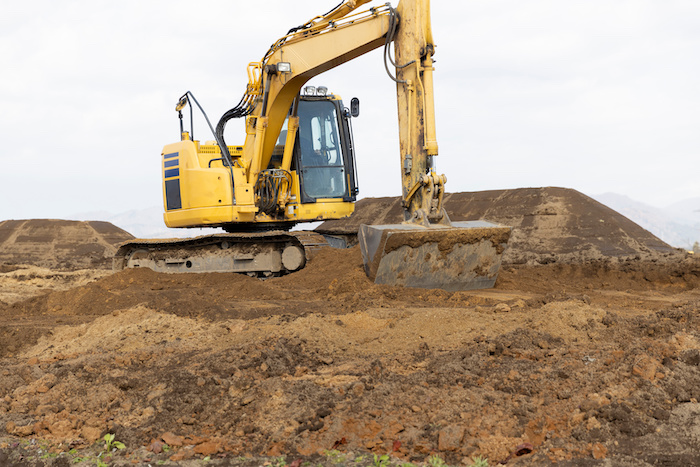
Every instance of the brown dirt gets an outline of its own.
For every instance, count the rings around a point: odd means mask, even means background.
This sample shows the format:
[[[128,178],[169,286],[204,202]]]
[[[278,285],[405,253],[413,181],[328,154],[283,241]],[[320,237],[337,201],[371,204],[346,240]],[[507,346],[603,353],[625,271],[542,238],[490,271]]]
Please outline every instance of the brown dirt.
[[[127,270],[71,289],[55,291],[3,307],[1,314],[0,425],[11,433],[53,442],[56,449],[88,445],[109,431],[133,449],[169,433],[189,439],[187,443],[231,457],[248,454],[311,456],[337,447],[341,452],[390,452],[401,443],[393,455],[417,462],[436,452],[453,465],[478,454],[499,461],[524,442],[534,444],[534,453],[510,462],[538,466],[556,460],[593,461],[600,456],[633,465],[700,460],[687,444],[695,439],[700,382],[698,321],[700,263],[688,260],[676,265],[652,263],[519,266],[505,267],[494,290],[450,293],[438,290],[408,290],[370,284],[363,274],[359,252],[324,249],[312,264],[297,274],[265,281],[228,274],[164,275],[145,270]],[[177,446],[168,456],[189,452]],[[129,455],[153,456],[140,449]],[[639,453],[639,442],[649,447]]]
[[[476,455],[513,465],[616,466],[699,465],[700,423],[700,259],[664,252],[647,259],[635,255],[589,258],[575,263],[565,252],[550,261],[511,262],[503,267],[495,289],[459,293],[373,285],[364,275],[358,247],[346,250],[323,249],[302,272],[264,281],[231,274],[168,275],[140,269],[111,274],[79,272],[56,279],[43,272],[30,279],[47,286],[21,289],[0,303],[0,431],[0,465],[71,465],[78,455],[86,458],[81,465],[94,465],[101,446],[94,442],[109,432],[128,447],[113,454],[114,465],[200,465],[207,455],[214,465],[279,465],[279,455],[319,465],[373,465],[372,454],[390,454],[395,461],[421,463],[434,453],[452,465],[469,465]],[[2,291],[26,281],[28,267],[0,273]]]
[[[64,271],[90,268],[95,269],[111,269],[113,256],[119,243],[132,239],[132,235],[108,222],[94,221],[74,221],[47,219],[33,219],[31,220],[8,220],[0,222],[0,272],[6,272],[19,264],[27,264]]]
[[[552,262],[568,262],[575,263],[603,259],[636,259],[649,260],[662,258],[676,253],[675,249],[630,220],[589,197],[575,190],[555,187],[546,187],[445,194],[444,207],[452,221],[463,221],[484,219],[512,227],[513,231],[503,258],[504,263],[525,264],[546,264]],[[379,225],[400,223],[404,220],[400,197],[383,198],[366,198],[357,202],[355,212],[350,218],[325,222],[315,230],[325,233],[344,235],[355,235],[361,224]]]

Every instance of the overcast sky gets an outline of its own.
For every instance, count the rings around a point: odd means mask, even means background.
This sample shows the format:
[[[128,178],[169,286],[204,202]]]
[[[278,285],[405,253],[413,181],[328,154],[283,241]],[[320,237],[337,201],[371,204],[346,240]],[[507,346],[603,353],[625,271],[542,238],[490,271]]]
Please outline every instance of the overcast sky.
[[[436,54],[435,89],[439,148],[438,171],[447,175],[449,192],[525,187],[556,186],[573,188],[590,195],[613,191],[658,207],[700,195],[700,92],[700,3],[696,0],[432,0],[432,15]],[[0,219],[47,217],[59,218],[86,211],[120,212],[161,205],[160,153],[163,145],[180,139],[175,103],[187,89],[193,92],[214,122],[240,99],[247,82],[246,64],[260,59],[271,43],[291,28],[334,7],[339,0],[196,1],[102,0],[5,2],[0,20],[0,51],[3,61],[0,77],[0,163]],[[353,121],[362,197],[400,195],[395,86],[385,74],[379,50],[313,79],[310,84],[325,85],[348,101],[355,96],[361,99],[361,116]],[[229,144],[243,143],[242,127],[230,124],[226,132]],[[195,128],[197,139],[212,139],[200,118]]]

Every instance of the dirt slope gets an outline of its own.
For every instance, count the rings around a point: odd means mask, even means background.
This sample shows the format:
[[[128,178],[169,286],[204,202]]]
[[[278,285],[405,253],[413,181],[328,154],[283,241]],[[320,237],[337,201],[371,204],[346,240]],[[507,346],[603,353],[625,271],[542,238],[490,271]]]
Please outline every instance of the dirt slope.
[[[0,456],[38,456],[30,444],[16,444],[35,436],[68,461],[71,446],[88,453],[88,446],[109,431],[129,446],[114,459],[119,466],[159,461],[169,464],[208,456],[234,466],[238,456],[285,456],[323,464],[371,465],[371,452],[418,463],[437,453],[451,465],[468,465],[474,455],[489,457],[492,466],[531,445],[532,453],[509,458],[508,465],[605,465],[693,465],[700,462],[695,446],[700,408],[700,338],[697,314],[700,304],[700,264],[690,256],[677,263],[600,261],[584,264],[511,265],[504,269],[494,290],[449,293],[438,290],[411,290],[373,285],[363,274],[359,250],[322,250],[309,267],[296,274],[264,281],[231,274],[166,275],[144,270],[123,271],[74,288],[52,292],[0,307],[0,423],[9,437],[0,441]],[[170,451],[155,453],[164,439],[171,443]]]
[[[7,263],[2,267],[7,270],[11,264],[25,264],[61,270],[74,270],[90,268],[111,269],[111,259],[116,251],[115,245],[133,238],[132,235],[108,222],[90,221],[85,222],[49,219],[34,219],[30,220],[8,220],[0,222],[0,263]]]
[[[675,251],[628,220],[572,190],[545,188],[473,194],[451,194],[446,200],[453,219],[486,217],[515,227],[508,263],[502,268],[495,289],[463,292],[398,288],[373,284],[364,275],[359,249],[322,249],[301,272],[264,281],[236,274],[167,275],[140,268],[112,274],[104,269],[107,252],[126,235],[109,225],[55,221],[6,221],[0,225],[4,266],[0,270],[0,466],[91,466],[108,459],[114,465],[200,466],[205,465],[376,465],[372,456],[390,454],[392,465],[422,464],[435,454],[451,465],[470,465],[477,455],[490,459],[488,464],[590,466],[700,465],[700,259]],[[397,222],[398,205],[390,200],[369,200],[350,221]],[[127,448],[106,455],[101,438],[111,432]],[[94,263],[99,269],[69,270]],[[65,270],[38,267],[43,262]]]
[[[652,234],[622,215],[575,190],[565,188],[547,187],[446,194],[444,200],[445,208],[452,221],[485,219],[513,227],[513,232],[503,259],[504,263],[522,263],[577,262],[606,258],[616,258],[659,259],[674,254],[674,249]],[[400,197],[364,198],[357,203],[355,212],[350,218],[325,222],[315,230],[322,232],[344,234],[357,232],[360,224],[395,224],[403,221]]]

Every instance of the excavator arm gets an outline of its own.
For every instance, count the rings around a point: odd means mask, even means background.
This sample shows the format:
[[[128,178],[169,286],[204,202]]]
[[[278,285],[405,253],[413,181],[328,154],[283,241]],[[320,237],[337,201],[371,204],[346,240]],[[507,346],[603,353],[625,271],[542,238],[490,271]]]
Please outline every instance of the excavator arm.
[[[248,170],[248,181],[254,180],[260,171],[267,167],[281,129],[293,103],[306,83],[314,77],[384,45],[394,11],[388,6],[374,8],[359,14],[350,15],[355,9],[370,0],[358,0],[345,2],[324,16],[314,18],[298,28],[294,28],[285,36],[274,43],[261,62],[249,64],[250,81],[243,101],[253,103],[246,119],[247,133],[243,151],[243,161]],[[287,132],[293,138],[294,132]]]
[[[403,195],[405,221],[427,226],[434,223],[449,225],[449,220],[442,207],[442,202],[446,177],[442,175],[436,175],[434,171],[434,159],[438,154],[436,131],[433,86],[433,62],[432,57],[435,52],[431,29],[429,0],[421,0],[410,2],[401,1],[397,10],[401,22],[395,33],[394,39],[398,113]]]
[[[176,227],[222,226],[230,233],[291,227],[294,223],[343,218],[351,214],[355,197],[351,173],[354,167],[349,131],[337,131],[345,134],[346,164],[305,163],[304,155],[315,156],[319,148],[302,149],[299,108],[319,103],[299,93],[309,79],[384,45],[384,68],[396,83],[404,223],[396,225],[374,226],[362,225],[358,235],[367,274],[374,282],[397,285],[461,290],[493,286],[510,229],[483,221],[468,223],[452,223],[443,207],[446,177],[435,173],[435,159],[438,155],[433,90],[433,55],[435,51],[431,29],[429,0],[401,0],[396,9],[387,4],[356,13],[357,9],[370,0],[347,0],[332,10],[290,30],[271,46],[260,62],[251,63],[248,68],[249,83],[240,102],[222,116],[215,130],[216,144],[201,145],[181,129],[182,141],[163,148],[163,175],[166,225]],[[286,273],[304,266],[300,241],[280,237],[264,261],[257,252],[273,243],[247,236],[236,241],[239,249],[232,259],[217,250],[228,250],[233,238],[202,239],[212,251],[210,264],[233,261],[233,266],[221,266],[222,270]],[[183,254],[171,259],[172,245],[163,247],[141,244],[124,253],[124,264],[142,255],[144,264],[164,262],[169,267],[212,270],[208,264],[199,266],[200,257],[190,253],[199,245],[181,244]],[[228,147],[223,137],[226,124],[231,118],[245,118],[246,139],[242,147]],[[314,183],[313,171],[330,190],[307,191]],[[341,110],[338,99],[324,102]],[[322,129],[335,123],[323,119]],[[281,135],[286,122],[286,135],[283,145]],[[339,124],[349,127],[343,114]],[[312,119],[322,114],[303,120],[308,127]],[[186,102],[181,100],[176,110],[180,111]]]
[[[449,290],[464,290],[493,287],[500,267],[501,257],[511,233],[511,228],[483,221],[451,222],[443,206],[446,176],[436,174],[434,161],[438,153],[433,86],[433,56],[435,52],[431,26],[429,0],[403,0],[398,4],[387,38],[394,43],[395,61],[385,50],[385,65],[388,58],[396,72],[397,100],[402,181],[402,200],[404,211],[404,223],[395,225],[361,225],[358,236],[367,275],[377,283],[427,288],[441,288]]]
[[[396,82],[403,195],[406,221],[423,225],[437,223],[450,224],[442,205],[446,176],[434,174],[433,158],[438,155],[433,92],[433,55],[435,51],[431,30],[429,0],[402,0],[396,10],[386,5],[359,14],[351,15],[354,10],[370,0],[345,1],[326,15],[314,18],[277,41],[270,49],[261,62],[252,64],[251,81],[246,99],[256,103],[247,120],[247,135],[242,158],[248,170],[248,181],[254,180],[258,173],[268,166],[271,155],[283,124],[295,99],[306,82],[315,76],[382,46],[394,45],[396,61],[386,49],[384,58],[393,62],[396,75],[387,67],[387,71]],[[287,148],[292,148],[295,132],[288,132]],[[282,169],[289,170],[290,157],[286,157]]]

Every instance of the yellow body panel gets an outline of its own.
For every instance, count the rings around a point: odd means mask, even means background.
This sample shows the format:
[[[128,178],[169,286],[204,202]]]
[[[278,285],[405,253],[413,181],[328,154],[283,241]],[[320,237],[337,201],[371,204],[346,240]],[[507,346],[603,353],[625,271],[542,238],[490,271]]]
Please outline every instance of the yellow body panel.
[[[307,222],[336,219],[350,216],[354,210],[354,202],[346,202],[336,199],[321,199],[314,203],[288,205],[287,212],[285,218],[302,222]],[[293,216],[289,216],[289,206],[293,211]]]
[[[254,213],[241,213],[229,204],[228,206],[188,209],[183,209],[166,212],[164,218],[166,225],[173,228],[182,227],[199,227],[220,225],[226,223],[252,221],[254,218]]]
[[[185,140],[163,147],[163,179],[164,219],[166,226],[174,228],[217,226],[231,224],[254,223],[258,224],[288,222],[290,224],[348,217],[354,211],[354,203],[340,199],[319,199],[314,203],[302,204],[296,201],[301,199],[297,172],[291,171],[292,179],[291,200],[287,203],[283,216],[273,217],[258,212],[255,202],[253,185],[247,183],[246,170],[238,166],[228,168],[223,165],[218,146],[212,145],[200,145],[198,141]],[[240,147],[229,147],[234,162],[239,160],[241,152]],[[232,175],[234,179],[235,193],[235,204],[232,203]]]

